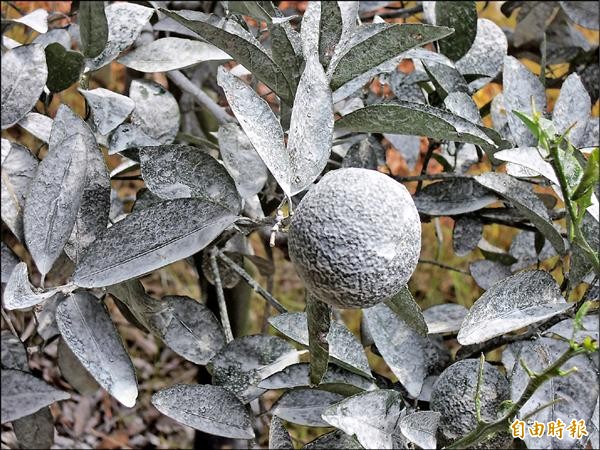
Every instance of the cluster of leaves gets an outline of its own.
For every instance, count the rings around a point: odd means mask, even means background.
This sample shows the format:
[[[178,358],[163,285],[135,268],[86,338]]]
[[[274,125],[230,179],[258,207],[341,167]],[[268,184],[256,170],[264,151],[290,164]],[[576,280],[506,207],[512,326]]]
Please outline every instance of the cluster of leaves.
[[[508,343],[503,355],[513,406],[498,424],[516,416],[539,421],[576,418],[588,421],[590,435],[579,441],[526,441],[531,447],[572,448],[598,436],[597,357],[595,316],[572,318],[586,300],[598,301],[598,124],[590,114],[592,98],[576,71],[596,67],[584,57],[590,49],[573,24],[598,27],[588,19],[595,2],[505,2],[506,8],[519,8],[519,21],[511,46],[541,42],[542,77],[538,78],[512,55],[505,32],[488,19],[478,19],[475,2],[424,2],[409,13],[423,12],[424,23],[391,24],[371,14],[374,2],[310,2],[302,18],[287,16],[270,2],[220,2],[215,13],[167,8],[169,2],[126,3],[80,2],[76,24],[48,30],[48,14],[42,10],[3,23],[3,31],[17,22],[41,33],[27,45],[2,36],[2,130],[18,126],[42,141],[48,150],[42,160],[21,144],[2,138],[2,221],[26,248],[41,276],[40,288],[31,284],[29,268],[2,242],[3,307],[9,310],[33,308],[38,320],[37,336],[46,343],[59,339],[58,363],[65,378],[81,394],[101,387],[126,407],[134,406],[138,393],[135,369],[103,302],[109,293],[127,318],[187,360],[210,369],[213,385],[175,385],[153,394],[153,403],[160,412],[201,431],[236,439],[254,439],[256,422],[247,406],[268,390],[285,390],[271,411],[270,448],[292,448],[283,420],[312,427],[335,426],[306,448],[435,448],[441,413],[427,409],[436,378],[451,362],[444,338],[456,336],[461,359]],[[485,258],[472,263],[469,271],[485,292],[469,310],[452,303],[421,311],[407,288],[386,302],[364,310],[360,341],[342,322],[314,312],[289,312],[242,268],[246,262],[263,269],[270,263],[252,254],[246,237],[264,228],[283,229],[282,204],[291,208],[324,171],[341,166],[374,169],[384,163],[382,138],[393,144],[413,167],[418,157],[421,135],[431,140],[421,179],[428,179],[427,162],[434,157],[445,169],[436,182],[417,188],[414,200],[423,222],[446,216],[454,218],[454,249],[462,257],[478,248]],[[9,332],[2,332],[2,423],[11,422],[22,444],[36,427],[53,433],[48,405],[70,396],[30,374],[25,346]],[[281,313],[268,320],[274,329],[302,347],[311,347],[316,330],[327,329],[326,370],[318,386],[309,377],[311,363],[286,339],[272,335],[232,336],[222,291],[243,279]],[[150,297],[138,278],[170,263],[201,254],[206,262],[199,269],[217,288],[219,312],[184,296]],[[133,79],[127,96],[88,85],[93,73],[113,61],[144,73],[163,72],[182,91],[178,98],[153,80]],[[570,60],[573,72],[565,79],[551,119],[545,113],[545,64]],[[146,187],[138,192],[132,211],[126,214],[111,190],[111,180],[138,169]],[[53,95],[78,82],[89,113],[84,120],[63,104],[52,118],[43,113]],[[482,238],[485,225],[498,224],[521,229],[508,253]],[[471,95],[501,75],[504,91],[480,109]],[[382,357],[399,383],[372,372],[364,349],[368,346]],[[195,101],[215,117],[219,130],[208,133],[190,107]],[[217,81],[233,117],[199,87]],[[482,422],[467,436],[471,445],[502,429]],[[565,281],[561,286],[538,263],[556,256]],[[375,78],[389,86],[395,96],[385,99],[364,88]],[[102,151],[122,155],[122,164],[109,174]],[[560,369],[572,356],[577,358],[578,376],[563,377]],[[45,286],[46,275],[58,271],[70,280],[66,285]],[[476,176],[466,171],[484,157],[493,169]],[[590,286],[576,303],[565,300],[583,282]],[[408,75],[395,69],[403,59],[411,59],[416,69]],[[270,104],[242,78],[275,94]],[[48,433],[39,432],[37,445],[52,443]],[[482,117],[491,114],[494,128],[483,126]],[[545,410],[539,406],[559,398],[565,400]],[[233,59],[239,65],[218,66]],[[408,11],[389,9],[391,16]],[[558,197],[567,209],[557,209]]]

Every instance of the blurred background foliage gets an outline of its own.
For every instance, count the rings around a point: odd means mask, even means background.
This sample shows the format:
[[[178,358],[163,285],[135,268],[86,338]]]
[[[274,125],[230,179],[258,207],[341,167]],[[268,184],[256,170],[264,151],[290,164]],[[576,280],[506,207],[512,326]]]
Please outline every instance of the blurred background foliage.
[[[71,400],[53,404],[52,409],[58,432],[56,442],[57,448],[189,448],[193,447],[194,431],[158,413],[149,401],[152,393],[172,383],[196,383],[196,367],[175,354],[151,336],[130,324],[115,305],[109,302],[112,316],[117,324],[137,371],[141,395],[133,409],[124,408],[102,390],[92,397],[73,395]],[[478,248],[465,257],[455,256],[452,246],[453,219],[442,217],[423,224],[421,261],[408,286],[422,309],[441,303],[457,303],[469,307],[483,292],[469,274],[469,263],[484,256]],[[185,295],[202,302],[197,271],[185,261],[179,261],[140,279],[151,296]],[[291,311],[302,311],[304,307],[304,288],[287,257],[279,248],[273,248],[275,272],[271,281],[250,267],[253,274],[263,286],[272,286],[273,294]],[[63,27],[70,23],[71,1],[17,1],[11,2],[1,1],[2,17],[16,18],[41,7],[52,13],[50,28]],[[120,93],[126,93],[131,79],[142,76],[115,61],[94,73],[90,81],[90,88],[102,87]],[[30,363],[33,370],[58,386],[68,387],[55,364],[56,345],[48,345],[40,352],[32,353]],[[378,169],[396,176],[420,175],[429,142],[422,137],[420,158],[413,170],[409,170],[401,154],[388,143],[386,149],[386,165]],[[269,328],[266,322],[265,302],[254,293],[241,334],[253,334]],[[81,116],[85,116],[85,104],[75,85],[55,95],[45,111],[52,118],[61,103],[65,103]],[[513,30],[517,22],[517,12],[506,18],[500,9],[503,2],[480,2],[478,4],[479,17],[490,19],[506,30]],[[495,224],[484,227],[484,239],[506,252],[518,230]],[[144,184],[141,180],[116,180],[111,184],[125,203],[126,211],[130,210],[136,193]],[[17,126],[2,132],[2,136],[19,141],[43,157],[44,144]],[[10,316],[15,326],[27,338],[36,328],[32,313],[13,311]],[[302,445],[328,429],[308,428],[289,424],[289,429],[296,444]],[[474,94],[474,99],[480,109],[503,89],[500,84],[492,82]],[[38,34],[25,26],[16,25],[6,35],[20,42],[31,42]],[[307,1],[280,1],[277,6],[288,15],[302,13],[306,7]],[[360,330],[360,312],[343,310],[341,316],[352,331],[358,334]],[[367,351],[371,364],[376,371],[396,380],[380,357]],[[547,66],[546,79],[563,77],[570,66],[564,63]],[[2,425],[2,448],[12,448],[16,441],[8,425]],[[542,264],[560,283],[562,275],[555,257]],[[218,125],[210,115],[198,112],[205,131],[217,131]],[[575,26],[593,45],[598,46],[600,32]],[[11,246],[20,257],[34,267],[24,248],[8,235]],[[255,233],[251,239],[256,255],[266,256],[261,238]],[[391,95],[390,88],[374,81],[369,88],[378,95]],[[559,88],[547,89],[548,108],[551,112],[559,92]],[[163,73],[145,75],[169,89],[169,82]],[[120,155],[109,156],[105,153],[108,168],[112,171],[120,162]],[[520,59],[533,72],[539,75],[541,65],[527,58]],[[388,8],[411,8],[417,2],[389,2]],[[411,17],[385,19],[394,22],[420,22],[421,14]],[[468,170],[474,174],[489,170],[489,163],[485,161]],[[263,407],[267,410],[277,397],[272,391],[265,395]],[[442,166],[432,159],[428,166],[428,173],[442,172]],[[405,59],[396,70],[408,73],[413,69],[412,63]],[[268,434],[267,430],[257,441],[258,445],[267,446]],[[600,105],[597,99],[591,111],[596,118],[600,112]],[[413,193],[417,182],[407,182],[406,187]],[[57,266],[51,275],[59,279],[61,270]],[[488,355],[488,360],[499,360],[500,353]],[[267,94],[268,90],[259,84],[258,93]],[[489,114],[483,121],[486,126],[492,126]],[[39,274],[32,273],[32,282],[39,282]],[[269,418],[262,416],[266,431]],[[576,290],[571,294],[578,297],[583,293]],[[387,9],[373,10],[373,16]],[[2,330],[7,326],[3,315]],[[208,92],[217,100],[216,92]],[[2,233],[8,233],[3,224]]]

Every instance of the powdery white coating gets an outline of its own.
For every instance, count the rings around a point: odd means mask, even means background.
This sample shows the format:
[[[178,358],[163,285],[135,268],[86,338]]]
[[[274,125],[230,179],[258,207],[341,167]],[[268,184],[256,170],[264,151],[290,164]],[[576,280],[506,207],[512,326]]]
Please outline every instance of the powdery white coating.
[[[290,435],[286,429],[282,420],[278,416],[273,416],[271,420],[269,431],[269,443],[268,448],[273,449],[289,449],[293,450],[294,448]]]
[[[0,204],[2,221],[6,224],[17,238],[24,243],[23,220],[23,213],[25,202],[25,197],[28,191],[31,181],[35,175],[39,161],[27,148],[17,143],[2,139],[2,162],[1,171],[2,175],[1,192],[1,200]]]
[[[234,181],[224,167],[212,156],[198,148],[179,144],[158,146],[142,148],[139,153],[142,176],[149,190],[163,199],[190,198],[197,198],[221,205],[234,213],[238,213],[241,208],[241,202]]]
[[[131,148],[138,148],[146,146],[157,146],[161,143],[159,141],[145,133],[140,126],[129,123],[123,123],[114,130],[110,136],[109,141],[109,156]]]
[[[131,3],[122,2],[110,4],[105,8],[105,12],[108,25],[108,38],[106,46],[102,52],[96,58],[86,60],[86,66],[91,70],[97,70],[110,62],[117,57],[120,52],[126,49],[134,43],[145,25],[154,13],[154,9]]]
[[[328,173],[304,197],[297,208],[291,222],[289,237],[290,256],[299,274],[312,294],[325,303],[344,308],[359,308],[372,306],[393,296],[405,285],[415,269],[419,258],[421,239],[421,227],[418,213],[410,195],[404,186],[381,173],[365,169],[350,168],[336,170]]]
[[[326,419],[322,416],[328,407],[343,400],[343,396],[339,394],[316,389],[302,389],[291,390],[285,393],[278,401],[272,409],[272,413],[290,422],[302,425],[314,427],[324,427],[328,426]]]
[[[558,179],[551,164],[544,159],[537,147],[521,147],[503,150],[502,150],[494,154],[495,158],[501,161],[509,162],[523,167],[543,176],[557,185],[559,185]]]
[[[563,84],[559,95],[553,110],[552,121],[557,133],[562,134],[570,127],[572,127],[568,135],[568,139],[575,147],[579,148],[584,144],[586,136],[586,128],[591,108],[591,101],[590,97],[577,73],[570,74]]]
[[[17,337],[7,330],[3,330],[1,333],[1,364],[2,368],[19,370],[29,372],[27,351],[23,343]]]
[[[133,365],[126,351],[116,328],[112,321],[104,304],[87,291],[83,291],[72,294],[58,305],[56,315],[57,324],[62,337],[73,353],[102,387],[126,407],[134,407],[138,393],[136,377]]]
[[[535,232],[526,230],[523,230],[514,238],[509,249],[509,254],[518,260],[510,266],[512,272],[531,266],[536,265],[540,261],[544,261],[556,255],[556,252],[548,240],[545,241],[541,251],[539,255],[536,251],[535,240]]]
[[[482,236],[483,228],[483,223],[477,219],[467,216],[461,216],[456,219],[454,226],[452,239],[453,241],[453,248],[456,255],[461,257],[466,255],[475,249]]]
[[[442,372],[434,384],[430,404],[430,410],[441,413],[438,437],[442,438],[441,444],[445,445],[463,436],[476,427],[475,397],[479,367],[479,359],[466,359],[455,363]],[[482,419],[489,422],[495,421],[501,402],[510,398],[510,390],[508,380],[493,366],[485,361],[483,373],[483,382],[481,386],[481,411]],[[491,440],[481,443],[476,448],[508,448],[513,439],[507,434],[498,434]]]
[[[118,59],[120,63],[135,70],[142,72],[164,72],[186,68],[205,61],[226,61],[232,59],[229,55],[223,51],[212,45],[204,42],[194,40],[172,37],[165,37],[151,42],[141,47],[137,48]]]
[[[348,398],[326,409],[322,416],[325,421],[331,425],[342,430],[349,435],[354,435],[363,447],[377,449],[394,449],[394,442],[401,433],[397,426],[401,410],[401,400],[400,395],[397,391],[380,389],[372,392],[358,394]]]
[[[441,96],[444,97],[453,93],[462,93],[468,95],[469,88],[466,81],[456,69],[455,67],[445,64],[437,62],[424,60],[426,61],[422,61],[423,66],[428,76],[431,80]],[[452,108],[451,110],[446,103],[446,107],[452,112]]]
[[[494,284],[508,277],[512,274],[510,267],[500,263],[500,262],[484,259],[471,262],[469,266],[469,270],[471,274],[478,286],[485,290],[489,289]]]
[[[17,47],[2,54],[1,89],[1,126],[3,130],[15,124],[33,108],[44,88],[48,74],[44,49],[39,44],[30,44]]]
[[[131,115],[131,123],[138,126],[142,131],[162,144],[169,144],[173,142],[179,129],[180,119],[180,113],[178,104],[172,94],[159,84],[153,81],[142,79],[132,81],[129,96],[135,103],[135,107]]]
[[[62,377],[78,392],[83,395],[91,395],[98,391],[100,387],[94,378],[81,363],[62,338],[58,340],[57,352],[58,364]]]
[[[449,111],[456,115],[476,124],[482,125],[481,117],[477,105],[469,94],[465,92],[451,92],[444,100],[444,104]]]
[[[352,437],[340,430],[336,430],[322,435],[302,447],[302,449],[363,449],[363,447]],[[341,2],[342,4],[351,3],[359,3],[357,2]]]
[[[209,385],[191,385],[177,384],[157,392],[152,397],[152,404],[162,413],[181,423],[201,431],[212,434],[237,439],[254,439],[254,433],[251,420],[247,410],[244,406],[232,393],[221,387]]]
[[[566,1],[559,1],[562,8],[569,17],[572,20],[579,25],[591,29],[596,30],[600,29],[598,21],[599,10],[599,6],[596,2],[590,1],[582,1],[578,2]]]
[[[333,362],[351,371],[370,378],[372,377],[369,364],[363,348],[354,335],[342,324],[336,321],[332,321],[327,339],[329,344],[329,354]],[[307,321],[306,313],[285,313],[269,318],[269,323],[276,329],[290,338],[304,346],[308,346],[309,340]]]
[[[447,303],[433,306],[423,311],[423,315],[427,324],[429,334],[437,334],[454,332],[459,330],[462,322],[468,311],[464,306],[457,304],[453,304]]]
[[[456,63],[456,68],[464,75],[477,75],[494,78],[500,71],[502,67],[504,57],[507,53],[508,45],[507,39],[503,30],[491,20],[485,19],[477,19],[477,31],[474,42],[468,52],[460,59]]]
[[[28,373],[19,370],[9,369],[2,369],[1,384],[2,397],[1,408],[1,423],[10,422],[25,416],[32,414],[40,409],[57,401],[69,399],[70,395],[66,392],[57,389],[52,386]]]
[[[211,361],[214,384],[222,386],[237,396],[243,403],[247,403],[264,393],[264,389],[258,388],[258,383],[268,376],[281,370],[289,365],[298,363],[298,354],[291,344],[279,337],[266,335],[251,335],[235,339],[219,351]]]
[[[537,140],[532,134],[524,123],[516,116],[511,112],[516,111],[532,116],[532,98],[535,104],[536,111],[540,112],[544,112],[546,108],[546,96],[544,87],[536,75],[531,72],[518,60],[511,56],[506,56],[504,60],[503,79],[504,83],[503,90],[508,122],[511,132],[517,146],[533,146],[537,144]]]
[[[536,194],[530,184],[520,181],[506,174],[497,172],[489,172],[475,177],[475,181],[490,190],[498,194],[507,200],[522,214],[535,225],[536,228],[548,239],[559,254],[565,254],[565,243],[560,233],[554,225],[544,204]]]
[[[561,369],[566,371],[576,366],[576,371],[564,377],[556,377],[542,385],[525,404],[518,414],[520,419],[531,413],[541,406],[557,398],[561,398],[561,401],[536,413],[530,420],[536,420],[543,423],[560,419],[566,424],[570,423],[572,419],[583,420],[589,424],[598,400],[599,390],[597,380],[597,368],[587,355],[578,355],[564,364]],[[522,342],[518,351],[513,350],[518,361],[522,358],[527,366],[537,373],[541,372],[559,358],[569,348],[569,342],[543,337],[536,340]],[[545,435],[541,438],[533,438],[526,434],[525,441],[530,448],[585,448],[566,432],[561,440]],[[511,400],[516,401],[524,391],[529,378],[520,363],[515,363],[510,377],[511,385]]]
[[[96,88],[98,89],[88,90],[79,89],[79,92],[85,97],[92,112],[93,121],[96,128],[101,135],[106,135],[122,123],[123,123],[136,106],[134,100],[128,97],[103,88]]]
[[[56,291],[52,290],[41,292],[36,292],[29,281],[27,263],[21,262],[14,268],[10,277],[7,281],[3,296],[3,303],[5,308],[9,310],[20,309],[27,309],[40,303],[54,295]]]
[[[71,233],[77,218],[77,213],[81,204],[86,180],[88,154],[93,151],[99,152],[95,138],[88,125],[67,106],[61,104],[55,118],[51,133],[48,153],[39,165],[35,176],[31,182],[25,203],[23,220],[25,241],[38,269],[43,274],[48,273],[61,252]]]
[[[17,19],[9,19],[11,22],[24,24],[25,25],[41,34],[48,32],[48,13],[45,9],[41,8],[33,11]]]
[[[541,270],[533,270],[520,272],[493,285],[476,301],[465,318],[457,337],[458,342],[462,345],[469,345],[476,344],[540,321],[563,312],[572,306],[562,297],[559,287],[549,273]]]
[[[402,417],[399,424],[401,433],[412,442],[421,448],[426,449],[435,449],[437,441],[436,434],[440,419],[440,413],[429,411],[419,411]]]
[[[459,178],[452,180],[444,180],[427,185],[415,198],[415,204],[419,212],[433,216],[441,216],[462,214],[479,210],[497,201],[498,197],[492,192],[479,185],[470,179],[464,179]]]
[[[42,114],[33,111],[30,112],[18,122],[18,125],[23,128],[31,134],[44,142],[48,143],[50,138],[51,129],[53,124],[53,119]]]

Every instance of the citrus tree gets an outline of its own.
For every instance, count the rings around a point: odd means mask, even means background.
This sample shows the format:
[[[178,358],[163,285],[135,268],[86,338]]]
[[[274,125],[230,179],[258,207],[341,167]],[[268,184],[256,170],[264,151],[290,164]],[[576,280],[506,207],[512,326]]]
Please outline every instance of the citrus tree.
[[[269,448],[293,448],[289,426],[332,427],[305,448],[508,448],[519,444],[534,448],[598,447],[598,220],[598,122],[590,113],[598,97],[598,47],[583,36],[583,28],[599,29],[596,2],[503,2],[501,12],[518,20],[513,33],[478,15],[477,2],[309,2],[301,16],[268,2],[73,2],[70,15],[58,15],[39,9],[17,18],[3,18],[2,64],[2,313],[2,424],[10,422],[21,447],[48,448],[55,436],[49,404],[71,398],[69,391],[47,383],[29,369],[28,355],[56,343],[60,373],[76,393],[87,395],[101,388],[127,408],[135,407],[139,389],[134,366],[104,302],[110,297],[129,321],[199,368],[199,384],[180,384],[168,379],[151,401],[160,412],[203,433],[236,440],[234,446],[252,446],[266,415],[255,406],[268,390],[282,393],[270,410]],[[424,247],[435,245],[422,238],[422,222],[439,223],[441,216],[454,219],[453,246],[456,256],[482,255],[469,264],[469,274],[484,291],[469,310],[454,300],[421,311],[408,286]],[[202,286],[202,302],[183,295],[151,297],[139,278],[183,259],[197,270]],[[290,310],[255,279],[258,272],[272,281],[274,245],[286,250],[306,289],[304,311]],[[244,283],[257,292],[272,313],[264,334],[244,335],[238,327],[245,297],[234,289]],[[110,63],[126,66],[131,79],[125,93],[92,86],[99,71]],[[384,143],[392,145],[412,170],[427,139],[420,175],[400,176],[387,169]],[[483,232],[494,225],[518,230],[508,252],[483,238]],[[583,422],[585,426],[561,434],[520,432],[518,425]],[[53,99],[75,83],[85,105],[83,113],[64,103],[50,114]],[[143,180],[132,205],[124,205],[114,190],[116,181]],[[340,310],[361,310],[360,336],[346,328]],[[482,105],[473,96],[491,83],[502,83],[503,91]],[[34,317],[35,330],[25,332],[12,323],[15,313]],[[547,112],[546,88],[561,88],[551,114]],[[14,137],[25,133],[34,137],[38,147],[28,149]],[[9,37],[14,27],[28,27],[24,42]],[[109,173],[106,160],[116,154],[121,163]],[[519,58],[539,63],[540,75],[536,75]],[[375,367],[365,348],[385,362]],[[254,254],[261,241],[267,258]],[[440,259],[432,263],[457,270]],[[397,70],[408,60],[411,70]],[[435,160],[443,170],[430,171]]]

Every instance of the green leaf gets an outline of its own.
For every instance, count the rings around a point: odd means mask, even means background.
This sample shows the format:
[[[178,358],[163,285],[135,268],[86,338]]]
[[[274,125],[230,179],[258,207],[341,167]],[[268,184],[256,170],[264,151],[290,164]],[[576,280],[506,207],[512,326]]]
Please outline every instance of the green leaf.
[[[413,330],[423,336],[427,336],[428,332],[428,328],[420,308],[414,299],[406,285],[405,285],[398,294],[385,302],[386,305],[395,313]]]
[[[475,1],[454,1],[450,2],[435,2],[435,13],[436,25],[444,26],[454,28],[454,33],[450,36],[438,42],[441,53],[453,60],[458,60],[467,53],[474,41],[477,31],[477,13]]]
[[[299,82],[302,71],[302,62],[303,64],[300,36],[291,26],[287,21],[279,24],[273,24],[270,30],[272,42],[272,56],[274,61],[281,69],[288,82],[291,89],[295,93]]]
[[[335,49],[339,42],[342,34],[343,26],[341,12],[337,1],[321,1],[321,17],[326,19],[320,21],[319,40],[319,57],[322,65],[326,69]]]
[[[273,61],[264,48],[257,42],[252,42],[240,32],[245,30],[236,29],[236,23],[225,20],[221,20],[215,16],[206,16],[204,20],[189,20],[178,13],[160,8],[161,12],[195,32],[208,42],[218,47],[249,70],[277,94],[286,103],[291,104],[293,100],[293,95],[285,75],[279,66]]]
[[[571,199],[577,201],[585,197],[590,197],[599,179],[600,163],[600,148],[596,147],[590,154],[583,176],[577,187],[571,196]],[[586,206],[587,208],[591,203]]]
[[[349,48],[341,55],[333,71],[331,78],[331,86],[334,90],[361,74],[409,49],[429,43],[447,36],[452,33],[451,28],[420,24],[377,24],[382,25],[380,31],[370,36]]]
[[[93,58],[99,55],[105,47],[108,39],[108,26],[104,8],[104,1],[86,1],[79,4],[79,21],[80,36],[83,54],[89,58]]]
[[[64,90],[79,80],[79,78],[84,66],[84,58],[81,53],[74,51],[68,51],[59,43],[52,43],[45,48],[46,61],[48,69],[48,76],[46,84],[48,88],[51,92],[59,92]]]
[[[327,370],[329,357],[329,344],[327,338],[329,332],[331,321],[331,307],[325,303],[308,294],[306,310],[309,339],[310,363],[310,381],[311,385],[319,385]]]
[[[537,140],[539,140],[541,135],[542,131],[538,123],[532,118],[526,114],[518,111],[512,111],[512,113],[518,117],[530,130]]]
[[[336,122],[336,128],[345,129],[353,131],[402,134],[424,136],[435,139],[472,143],[488,149],[497,147],[494,142],[483,130],[485,129],[447,111],[426,105],[403,101],[392,104],[378,104],[365,107],[346,115]]]

